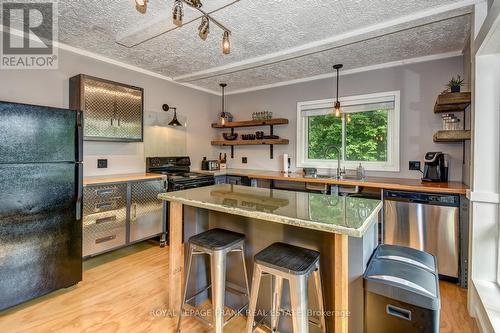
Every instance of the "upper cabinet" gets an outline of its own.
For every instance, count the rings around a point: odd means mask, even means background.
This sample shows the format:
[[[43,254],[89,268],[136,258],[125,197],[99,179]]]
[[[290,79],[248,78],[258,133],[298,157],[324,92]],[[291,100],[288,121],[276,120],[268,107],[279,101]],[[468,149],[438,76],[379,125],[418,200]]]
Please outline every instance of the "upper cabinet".
[[[84,112],[84,140],[103,141],[138,142],[143,142],[143,89],[82,74],[70,78],[70,108],[81,110]]]

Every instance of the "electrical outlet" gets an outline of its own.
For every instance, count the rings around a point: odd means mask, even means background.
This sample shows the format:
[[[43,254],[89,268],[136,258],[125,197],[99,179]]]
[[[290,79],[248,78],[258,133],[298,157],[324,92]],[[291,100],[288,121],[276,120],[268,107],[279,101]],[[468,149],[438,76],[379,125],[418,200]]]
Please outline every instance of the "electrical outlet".
[[[247,164],[247,157],[242,157],[242,162],[243,164]]]
[[[421,169],[421,162],[419,161],[409,161],[409,170],[416,170],[420,171]]]
[[[98,159],[97,162],[97,167],[100,168],[107,168],[108,166],[108,160],[106,159]]]

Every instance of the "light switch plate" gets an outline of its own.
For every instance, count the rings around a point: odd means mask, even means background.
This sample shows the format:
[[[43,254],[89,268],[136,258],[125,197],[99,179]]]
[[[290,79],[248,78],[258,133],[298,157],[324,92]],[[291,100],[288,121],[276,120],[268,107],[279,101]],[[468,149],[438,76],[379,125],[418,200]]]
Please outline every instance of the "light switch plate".
[[[421,170],[421,162],[419,161],[409,161],[409,170],[419,170],[417,171]]]
[[[242,157],[242,162],[243,164],[247,164],[248,160],[247,162],[247,157]]]

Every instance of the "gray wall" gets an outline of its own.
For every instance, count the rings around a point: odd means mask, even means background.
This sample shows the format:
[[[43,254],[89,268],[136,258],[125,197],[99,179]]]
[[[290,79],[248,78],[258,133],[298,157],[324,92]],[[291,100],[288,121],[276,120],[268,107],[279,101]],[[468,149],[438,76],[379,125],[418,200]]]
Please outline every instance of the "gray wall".
[[[69,107],[69,77],[82,73],[145,88],[145,111],[146,125],[150,116],[161,111],[162,104],[167,103],[177,107],[179,118],[188,124],[183,135],[171,135],[184,141],[164,142],[165,131],[158,131],[157,140],[167,145],[182,145],[183,149],[171,149],[177,153],[182,152],[189,155],[197,167],[202,156],[215,156],[209,141],[214,134],[209,124],[217,117],[216,112],[219,99],[215,96],[107,63],[59,49],[59,70],[0,70],[0,100],[58,107]],[[118,143],[84,142],[84,172],[85,176],[123,173],[144,172],[145,166],[145,143]],[[109,169],[96,169],[96,158],[108,158]],[[150,144],[155,144],[155,137],[149,136]],[[166,131],[173,131],[166,127]]]
[[[450,155],[451,169],[450,180],[462,180],[462,144],[434,144],[432,138],[434,132],[442,127],[441,116],[433,114],[433,109],[437,95],[445,89],[445,83],[454,75],[463,74],[463,57],[450,58],[348,75],[341,77],[340,92],[341,96],[347,96],[397,90],[401,90],[400,161],[400,172],[370,172],[369,175],[415,178],[421,178],[420,172],[408,171],[408,160],[422,160],[427,151],[442,151]],[[253,111],[272,110],[274,118],[282,117],[290,119],[289,125],[275,127],[275,133],[284,138],[288,138],[291,143],[287,146],[275,146],[275,158],[270,160],[268,146],[235,147],[235,159],[228,161],[229,167],[256,169],[280,170],[280,156],[285,153],[292,155],[292,167],[295,167],[296,143],[296,102],[329,98],[334,96],[334,79],[327,79],[227,96],[228,109],[238,120],[250,119]],[[243,133],[258,130],[257,129],[241,129],[238,133]],[[241,164],[242,156],[248,157],[248,164]],[[222,151],[229,152],[228,148],[221,148]]]

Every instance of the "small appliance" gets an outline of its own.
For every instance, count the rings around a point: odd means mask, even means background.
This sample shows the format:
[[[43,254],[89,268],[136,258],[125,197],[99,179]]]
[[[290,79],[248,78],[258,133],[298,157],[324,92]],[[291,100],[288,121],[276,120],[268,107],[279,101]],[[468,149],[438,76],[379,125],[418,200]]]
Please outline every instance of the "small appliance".
[[[209,171],[220,170],[220,162],[217,160],[207,160],[205,156],[202,161],[201,169],[204,170]]]
[[[441,152],[428,152],[425,156],[425,162],[422,181],[429,182],[448,182],[448,161],[445,154]]]

